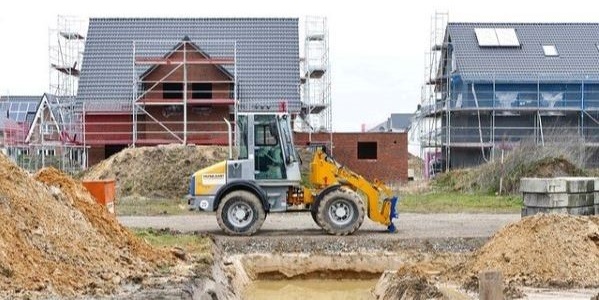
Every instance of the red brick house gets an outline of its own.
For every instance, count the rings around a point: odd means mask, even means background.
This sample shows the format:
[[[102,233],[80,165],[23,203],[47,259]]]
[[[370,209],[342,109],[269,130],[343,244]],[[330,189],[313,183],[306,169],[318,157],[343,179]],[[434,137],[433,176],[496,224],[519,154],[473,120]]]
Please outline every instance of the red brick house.
[[[299,114],[301,107],[300,94],[298,19],[289,18],[91,18],[89,25],[79,83],[77,99],[85,105],[85,145],[89,147],[89,161],[91,165],[130,145],[153,145],[170,143],[224,145],[228,141],[226,120],[232,121],[237,110],[279,111],[280,103],[292,114]]]

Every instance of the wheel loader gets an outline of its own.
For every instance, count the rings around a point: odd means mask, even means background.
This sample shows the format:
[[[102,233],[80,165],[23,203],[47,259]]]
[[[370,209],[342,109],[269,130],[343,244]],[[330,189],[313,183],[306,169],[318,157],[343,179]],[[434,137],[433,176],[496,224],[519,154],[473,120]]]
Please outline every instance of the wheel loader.
[[[237,138],[236,149],[233,150],[231,124],[227,121],[229,129],[229,159],[197,171],[190,178],[188,202],[190,209],[215,212],[218,224],[229,235],[252,235],[260,229],[268,213],[289,211],[294,207],[302,207],[310,212],[315,223],[330,235],[346,235],[354,233],[362,224],[365,216],[376,222],[386,226],[389,231],[396,231],[392,220],[397,217],[398,198],[392,195],[391,189],[380,181],[370,182],[333,159],[327,152],[325,147],[316,147],[310,166],[311,170],[309,178],[303,185],[300,170],[301,159],[293,143],[290,115],[286,113],[239,113],[235,123]]]

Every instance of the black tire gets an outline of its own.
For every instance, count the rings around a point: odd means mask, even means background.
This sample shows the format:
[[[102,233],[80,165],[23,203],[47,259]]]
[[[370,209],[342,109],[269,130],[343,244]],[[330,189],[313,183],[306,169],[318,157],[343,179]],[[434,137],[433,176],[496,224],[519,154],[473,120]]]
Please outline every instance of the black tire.
[[[219,204],[216,214],[219,227],[229,235],[243,235],[248,236],[253,234],[260,229],[265,219],[266,214],[262,204],[258,197],[252,193],[244,190],[240,190],[231,192],[225,195]],[[236,213],[238,211],[246,216],[240,216],[238,219]]]
[[[351,234],[358,230],[364,221],[365,211],[365,207],[362,199],[357,193],[350,189],[343,187],[326,194],[321,200],[317,208],[316,218],[319,225],[328,233],[334,235],[346,235]],[[342,211],[344,215],[337,214],[336,211]]]
[[[322,227],[321,223],[320,225],[317,216],[317,212],[318,204],[316,201],[310,205],[310,213],[312,218],[317,225],[322,228]]]

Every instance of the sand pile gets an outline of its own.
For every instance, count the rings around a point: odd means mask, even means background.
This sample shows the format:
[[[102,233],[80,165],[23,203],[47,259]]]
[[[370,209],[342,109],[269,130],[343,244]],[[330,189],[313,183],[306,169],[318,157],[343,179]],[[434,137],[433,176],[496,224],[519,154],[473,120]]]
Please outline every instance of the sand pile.
[[[179,198],[185,196],[188,192],[189,177],[196,171],[227,158],[228,152],[227,147],[206,146],[162,145],[153,147],[128,148],[116,154],[83,172],[79,177],[83,179],[116,179],[117,197],[138,196],[153,198]]]
[[[472,278],[482,270],[491,269],[501,270],[506,281],[528,286],[549,287],[599,287],[599,217],[594,216],[546,215],[542,214],[524,218],[520,221],[507,226],[493,236],[489,242],[476,252],[459,273],[466,274]]]
[[[172,258],[168,254],[154,249],[140,241],[128,232],[102,207],[94,202],[89,194],[76,182],[55,170],[43,170],[36,175],[37,181],[0,154],[0,237],[0,295],[30,292],[55,293],[60,295],[91,294],[105,294],[114,292],[120,284],[133,281],[138,282],[155,272],[160,265],[172,263]],[[48,182],[50,187],[41,182]]]

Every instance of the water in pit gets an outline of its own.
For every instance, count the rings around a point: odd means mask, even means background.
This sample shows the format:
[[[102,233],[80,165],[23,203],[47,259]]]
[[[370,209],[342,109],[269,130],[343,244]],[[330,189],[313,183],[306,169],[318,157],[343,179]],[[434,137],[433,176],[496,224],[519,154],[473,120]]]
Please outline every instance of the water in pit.
[[[342,299],[347,300],[366,300],[375,299],[370,290],[376,285],[378,279],[362,280],[345,279],[341,280],[324,279],[292,279],[290,280],[258,280],[249,285],[245,294],[245,299],[252,300],[275,299],[302,300],[311,299],[334,300]]]

